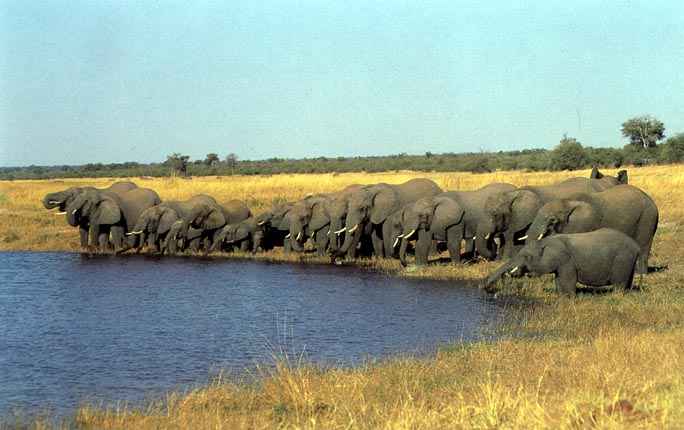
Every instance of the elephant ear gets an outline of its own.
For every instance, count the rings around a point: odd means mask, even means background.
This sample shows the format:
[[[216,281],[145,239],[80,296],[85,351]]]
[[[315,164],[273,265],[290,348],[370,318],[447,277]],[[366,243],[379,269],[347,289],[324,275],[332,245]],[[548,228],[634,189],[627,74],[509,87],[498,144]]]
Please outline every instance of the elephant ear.
[[[399,199],[395,191],[388,188],[384,189],[378,190],[373,197],[372,202],[373,202],[370,215],[370,220],[372,224],[381,224],[391,215],[395,212],[400,209],[399,204]]]
[[[309,226],[311,230],[316,231],[322,228],[330,223],[330,199],[320,198],[315,201],[311,207],[311,217],[309,222]]]
[[[157,234],[163,234],[168,233],[171,229],[174,223],[179,220],[177,212],[173,209],[167,208],[162,211],[160,215],[158,224],[157,229]]]
[[[561,232],[566,233],[575,233],[593,230],[599,228],[600,220],[600,214],[598,214],[595,208],[589,202],[578,200],[572,200],[567,203],[571,206],[570,207],[565,220],[564,220],[566,228]]]
[[[98,224],[107,224],[112,225],[118,223],[121,219],[121,210],[119,206],[113,201],[109,199],[103,199],[98,205],[94,212],[92,219]]]
[[[451,199],[446,198],[444,199],[440,199],[434,208],[434,212],[431,230],[439,232],[444,232],[448,228],[459,223],[463,222],[465,212],[461,205]]]
[[[540,208],[542,207],[542,200],[534,192],[527,190],[520,190],[512,193],[511,207],[511,220],[509,220],[509,224],[517,231],[527,227],[531,224]]]
[[[246,240],[249,236],[249,231],[247,227],[243,224],[237,224],[233,230],[232,235],[232,240],[237,241]]]
[[[226,220],[220,210],[214,209],[208,215],[205,219],[202,227],[206,230],[214,230],[219,228],[225,225]]]

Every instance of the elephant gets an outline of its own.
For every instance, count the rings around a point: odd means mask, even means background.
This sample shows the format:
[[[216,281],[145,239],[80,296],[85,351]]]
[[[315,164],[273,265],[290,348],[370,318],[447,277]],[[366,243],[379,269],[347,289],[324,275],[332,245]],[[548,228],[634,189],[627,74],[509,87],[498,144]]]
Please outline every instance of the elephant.
[[[96,189],[86,190],[73,199],[66,207],[66,215],[69,225],[76,226],[82,225],[84,217],[88,219],[91,245],[101,251],[106,251],[110,248],[109,236],[111,232],[111,245],[116,249],[122,248],[124,234],[133,230],[135,224],[142,213],[146,209],[160,204],[162,201],[154,190],[146,188],[134,188],[129,191],[119,194]]]
[[[336,253],[344,242],[346,235],[345,223],[347,215],[349,201],[352,193],[347,193],[331,199],[329,213],[330,217],[329,234],[329,248],[332,253]],[[353,259],[357,254],[357,247],[360,243],[360,256],[368,256],[372,255],[372,244],[370,240],[370,228],[366,228],[359,236],[354,236],[346,254],[347,258]]]
[[[291,240],[289,240],[290,228],[290,218],[289,213],[293,205],[293,202],[286,202],[278,205],[263,213],[257,217],[257,227],[262,230],[261,237],[261,242],[259,245],[262,249],[267,250],[277,246],[282,246],[284,254],[291,252]]]
[[[163,243],[170,243],[166,239],[174,223],[187,217],[194,206],[199,204],[216,205],[217,203],[213,197],[205,194],[198,194],[184,201],[164,201],[159,205],[148,208],[140,215],[132,231],[126,234],[125,247],[121,252],[125,251],[132,248],[138,248],[138,252],[148,241],[148,249],[155,248],[163,254],[165,247],[160,246]]]
[[[344,242],[339,249],[332,254],[332,262],[338,265],[338,260],[347,253],[351,246],[358,241],[363,231],[370,231],[374,252],[377,258],[392,255],[391,227],[390,223],[385,223],[388,217],[409,203],[417,201],[419,198],[443,193],[442,189],[433,181],[425,178],[414,178],[402,184],[392,184],[382,183],[365,186],[350,195],[344,229],[346,233]]]
[[[591,232],[568,234],[559,234],[547,237],[539,241],[531,241],[513,258],[501,266],[487,278],[484,288],[489,294],[497,291],[493,286],[499,278],[507,272],[513,274],[519,271],[527,270],[539,274],[555,274],[556,291],[565,295],[575,295],[578,282],[588,286],[602,286],[611,285],[618,290],[631,289],[636,264],[640,256],[640,247],[633,239],[624,233],[610,228],[603,228]]]
[[[494,193],[509,191],[516,189],[514,185],[503,183],[493,183],[476,190],[468,191],[449,191],[439,195],[424,197],[412,204],[403,211],[401,228],[403,232],[399,257],[403,265],[406,266],[406,248],[410,239],[417,233],[417,238],[415,248],[416,264],[427,264],[430,245],[433,240],[445,241],[451,260],[457,262],[461,262],[461,242],[465,241],[465,254],[471,256],[475,256],[474,239],[476,235],[478,223],[482,215],[485,200]]]
[[[182,225],[175,238],[182,240],[183,245],[181,249],[199,250],[200,246],[204,246],[205,250],[210,249],[218,233],[225,225],[235,223],[247,219],[253,215],[247,205],[242,200],[234,199],[222,204],[209,204],[203,203],[194,205],[187,216],[182,219]]]
[[[334,193],[324,194],[309,196],[293,204],[288,214],[290,221],[290,234],[291,248],[299,253],[303,251],[303,244],[308,237],[312,238],[316,249],[319,255],[324,255],[327,251],[330,240],[330,227],[331,221],[330,210],[332,201],[343,199],[351,193],[360,189],[364,185],[356,184],[348,186],[342,190]]]
[[[658,225],[659,213],[657,206],[650,196],[638,188],[630,185],[619,185],[601,192],[575,194],[565,199],[555,200],[547,203],[539,209],[534,220],[529,228],[527,241],[539,240],[546,236],[559,233],[576,233],[592,231],[606,226],[621,231],[634,239],[640,247],[640,258],[638,264],[638,272],[643,274],[648,272],[648,260],[654,236]]]
[[[486,200],[476,234],[476,247],[479,254],[486,258],[511,258],[523,244],[525,235],[537,212],[545,203],[557,199],[566,198],[575,193],[588,192],[599,192],[619,184],[621,180],[627,181],[626,171],[617,178],[605,176],[597,170],[592,171],[593,178],[571,178],[557,184],[537,186],[524,186],[517,189],[493,194]],[[496,247],[493,240],[498,236],[502,244],[500,254],[495,251]]]
[[[263,230],[258,225],[258,221],[254,216],[247,219],[236,223],[229,224],[223,227],[216,237],[216,239],[211,248],[207,251],[207,255],[212,252],[220,250],[222,246],[229,245],[232,249],[236,248],[243,252],[251,251],[256,252],[262,241],[263,235]]]
[[[100,189],[91,186],[81,187],[71,187],[54,193],[50,193],[45,196],[42,202],[44,207],[47,209],[59,208],[57,214],[66,214],[66,207],[78,196],[87,191],[98,191],[120,194],[124,193],[138,187],[137,184],[130,181],[118,181],[106,188]],[[88,239],[90,226],[88,217],[80,217],[76,226],[79,227],[80,244],[83,249],[88,248]]]
[[[591,182],[591,187],[598,191],[602,191],[613,187],[614,186],[624,184],[628,184],[628,175],[627,170],[622,170],[618,171],[617,177],[608,176],[599,171],[595,166],[590,173],[590,179],[595,180]]]

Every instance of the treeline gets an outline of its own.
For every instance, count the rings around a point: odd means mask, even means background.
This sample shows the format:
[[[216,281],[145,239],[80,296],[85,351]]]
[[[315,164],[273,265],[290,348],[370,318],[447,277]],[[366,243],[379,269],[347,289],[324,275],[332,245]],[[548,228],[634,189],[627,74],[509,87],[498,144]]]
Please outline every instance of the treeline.
[[[541,171],[577,170],[590,167],[617,168],[624,166],[638,166],[656,164],[684,163],[684,133],[679,133],[656,146],[644,148],[630,144],[621,149],[584,147],[576,139],[564,137],[554,150],[534,149],[515,151],[468,153],[455,153],[411,155],[403,153],[395,155],[374,157],[350,157],[289,159],[273,158],[262,160],[239,160],[233,152],[221,162],[215,154],[208,154],[205,160],[189,161],[189,157],[178,154],[169,155],[164,162],[148,164],[133,162],[105,164],[96,163],[77,166],[37,166],[0,168],[0,180],[25,179],[50,179],[84,177],[137,177],[199,176],[262,175],[308,173],[374,172],[403,170],[426,171],[462,171],[480,173],[498,170],[518,170]]]

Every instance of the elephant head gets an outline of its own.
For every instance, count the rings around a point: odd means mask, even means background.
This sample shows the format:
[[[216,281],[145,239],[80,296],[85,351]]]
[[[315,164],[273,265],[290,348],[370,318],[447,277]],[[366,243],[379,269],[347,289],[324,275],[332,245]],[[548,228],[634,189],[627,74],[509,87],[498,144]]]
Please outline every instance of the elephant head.
[[[216,230],[226,225],[226,219],[224,213],[217,205],[199,204],[193,207],[188,215],[183,221],[182,228],[178,233],[178,237],[188,242],[200,239],[204,232]]]
[[[252,246],[258,227],[256,218],[247,218],[249,219],[236,223],[228,224],[221,229],[217,235],[215,241],[207,254],[214,251],[219,250],[223,243],[230,245],[240,244],[240,251],[248,251]],[[256,247],[251,249],[255,251]]]
[[[400,209],[402,202],[401,198],[394,188],[383,183],[364,187],[350,196],[347,208],[347,213],[345,221],[345,227],[341,230],[345,232],[345,241],[333,256],[333,261],[348,251],[353,244],[358,242],[361,235],[367,226],[373,224],[378,225],[383,223],[395,212]]]
[[[119,203],[113,195],[104,192],[100,190],[86,190],[78,195],[67,205],[66,210],[67,223],[72,226],[78,226],[84,218],[89,219],[91,243],[95,246],[99,245],[101,250],[107,249],[108,244],[108,229],[100,233],[100,226],[109,226],[118,224],[123,220]],[[122,237],[117,237],[117,241],[121,241]]]
[[[59,213],[64,213],[66,210],[66,206],[73,201],[73,199],[83,192],[83,188],[77,187],[71,187],[64,190],[53,193],[49,193],[44,197],[42,202],[44,207],[47,209],[59,208]]]
[[[463,222],[465,211],[463,207],[452,198],[445,196],[432,196],[422,198],[417,201],[406,209],[403,218],[403,229],[405,233],[403,234],[399,257],[403,265],[406,266],[406,251],[409,240],[413,239],[417,232],[420,232],[428,235],[430,239],[434,239],[447,240],[447,230],[450,228]],[[458,238],[458,244],[452,244],[460,249],[461,233]]]
[[[491,195],[486,201],[482,213],[482,217],[479,221],[476,236],[476,248],[478,253],[486,258],[493,258],[495,246],[493,241],[495,237],[507,233],[511,241],[515,232],[525,231],[542,205],[541,198],[531,191],[520,189],[502,192]]]
[[[594,179],[597,180],[598,185],[594,187],[597,191],[601,191],[614,186],[622,184],[628,184],[628,177],[627,170],[620,170],[617,175],[617,177],[608,176],[599,171],[595,166],[590,173],[590,179]]]
[[[320,231],[330,225],[330,199],[325,196],[310,196],[293,204],[288,214],[290,222],[289,230],[292,249],[299,252],[303,251],[303,242],[306,237],[313,237],[316,232],[327,235],[328,231]]]
[[[597,213],[588,202],[572,199],[559,199],[547,203],[539,209],[528,231],[527,240],[540,240],[544,237],[563,232],[570,233],[575,232],[567,230],[566,226],[576,224],[582,226],[582,231],[589,231],[598,228],[600,223],[600,214]]]
[[[516,255],[501,266],[487,278],[484,288],[488,293],[494,293],[498,290],[492,286],[503,276],[507,273],[513,276],[520,276],[526,272],[550,273],[543,270],[540,264],[542,260],[543,248],[540,241],[531,241],[522,248]]]
[[[163,205],[159,205],[145,209],[138,219],[132,231],[127,234],[126,247],[128,249],[136,247],[140,248],[144,246],[147,240],[149,248],[154,246],[159,239],[168,235],[174,223],[180,219],[178,214],[175,209]]]

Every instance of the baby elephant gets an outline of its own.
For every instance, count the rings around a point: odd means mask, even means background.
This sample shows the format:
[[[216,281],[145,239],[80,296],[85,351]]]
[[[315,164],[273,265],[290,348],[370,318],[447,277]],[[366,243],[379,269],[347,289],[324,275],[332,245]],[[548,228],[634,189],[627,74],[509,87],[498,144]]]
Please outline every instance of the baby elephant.
[[[560,234],[545,238],[540,241],[531,241],[514,257],[494,272],[486,281],[485,290],[491,294],[497,290],[491,286],[506,272],[513,274],[519,270],[526,270],[540,274],[555,274],[555,281],[557,292],[568,295],[575,294],[577,282],[590,286],[600,286],[611,285],[616,289],[622,290],[631,288],[635,267],[640,256],[640,247],[631,237],[615,229],[603,228],[592,232],[569,234]]]

